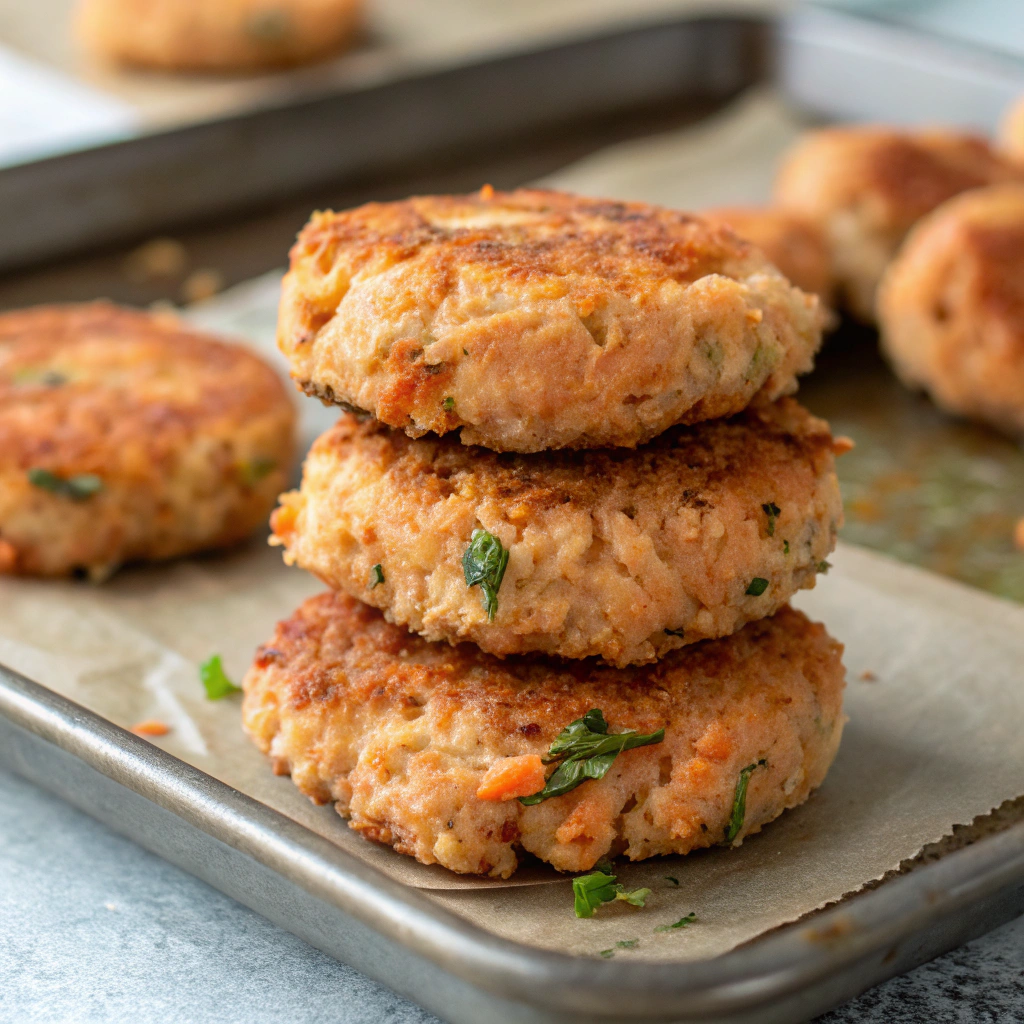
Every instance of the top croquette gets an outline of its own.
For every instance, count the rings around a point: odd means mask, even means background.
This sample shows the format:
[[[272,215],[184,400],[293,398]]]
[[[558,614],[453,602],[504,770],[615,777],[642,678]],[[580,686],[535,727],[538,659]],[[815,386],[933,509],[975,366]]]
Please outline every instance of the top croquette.
[[[564,447],[637,446],[677,423],[691,423],[734,414],[756,397],[769,400],[796,389],[796,375],[808,371],[820,342],[822,316],[817,299],[796,289],[758,251],[725,227],[712,227],[695,217],[644,204],[603,201],[535,189],[500,193],[487,188],[474,195],[418,198],[314,215],[292,250],[280,311],[279,342],[300,388],[325,400],[362,409],[411,436],[460,430],[463,443],[525,453]]]
[[[288,475],[294,452],[294,412],[289,394],[273,370],[245,349],[204,336],[176,321],[96,302],[88,305],[42,307],[0,315],[0,572],[61,576],[78,570],[100,579],[128,560],[163,558],[240,541],[263,523]]]

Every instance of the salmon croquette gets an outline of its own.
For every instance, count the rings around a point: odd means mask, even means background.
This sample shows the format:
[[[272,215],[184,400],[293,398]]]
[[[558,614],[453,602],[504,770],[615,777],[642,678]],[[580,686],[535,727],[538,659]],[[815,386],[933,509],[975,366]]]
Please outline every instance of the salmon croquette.
[[[414,438],[347,414],[315,443],[306,461],[301,490],[285,494],[271,524],[288,561],[311,571],[331,587],[383,609],[387,617],[433,640],[471,641],[496,656],[535,651],[575,658],[597,655],[615,665],[648,662],[685,643],[732,633],[746,622],[773,613],[801,587],[810,587],[834,545],[842,510],[829,427],[789,398],[726,419],[673,428],[642,448],[552,452],[522,455],[468,448],[449,438]]]
[[[95,55],[117,64],[174,71],[253,71],[317,61],[348,47],[360,25],[362,0],[151,0],[80,0],[78,29],[84,43]]]
[[[952,413],[985,421],[1009,433],[1024,434],[1024,183],[987,188],[966,193],[944,204],[915,228],[883,280],[879,304],[883,350],[906,385],[925,390],[939,406]]]
[[[586,871],[604,856],[623,854],[633,860],[743,841],[787,809],[799,805],[821,784],[838,748],[843,725],[841,647],[817,624],[787,607],[730,637],[675,650],[654,666],[615,670],[591,661],[553,662],[534,657],[497,660],[470,645],[431,644],[384,620],[379,612],[342,595],[326,593],[306,601],[260,650],[244,681],[243,726],[280,775],[289,773],[299,789],[317,803],[333,803],[359,833],[428,864],[437,863],[457,872],[507,877],[516,869],[518,852],[526,850],[563,871]],[[619,751],[604,774],[567,789],[566,758],[584,758],[588,739]]]
[[[473,195],[424,197],[314,215],[293,246],[280,309],[279,341],[299,388],[326,401],[363,410],[412,436],[460,431],[462,442],[502,451],[533,452],[554,448],[633,447],[676,425],[736,414],[755,397],[768,401],[796,389],[796,376],[809,370],[820,342],[822,317],[817,298],[794,288],[758,251],[726,228],[711,227],[696,217],[639,203],[610,202],[536,189],[500,193],[487,188]]]
[[[0,572],[52,576],[81,573],[100,580],[126,561],[160,559],[228,545],[246,538],[264,523],[278,493],[287,482],[294,453],[295,416],[290,395],[274,371],[246,349],[202,335],[176,321],[96,302],[88,305],[41,307],[0,315]]]
[[[947,132],[909,132],[879,127],[864,126],[827,129],[810,133],[796,144],[785,159],[776,182],[775,197],[778,204],[811,220],[825,232],[830,244],[839,305],[864,322],[874,323],[876,290],[885,269],[914,223],[946,200],[966,190],[1023,177],[1024,171],[997,154],[985,139]]]
[[[830,250],[825,235],[815,223],[791,211],[776,207],[752,207],[724,207],[701,211],[700,216],[711,223],[727,225],[743,238],[761,249],[772,263],[795,285],[805,292],[817,295],[824,305],[831,304],[833,287]]]
[[[1006,111],[999,125],[997,143],[1002,153],[1024,170],[1024,96],[1020,96]]]

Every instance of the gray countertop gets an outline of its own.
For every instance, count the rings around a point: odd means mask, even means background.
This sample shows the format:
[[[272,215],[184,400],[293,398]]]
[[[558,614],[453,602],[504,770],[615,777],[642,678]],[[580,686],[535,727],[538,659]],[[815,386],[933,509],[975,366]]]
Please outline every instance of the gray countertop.
[[[158,1024],[215,1021],[219,1024],[437,1024],[435,1017],[318,951],[192,877],[138,847],[18,777],[0,772],[0,1023],[5,1024],[91,1024]],[[1004,1024],[1024,1020],[1024,921],[1023,917],[981,939],[874,990],[820,1020],[819,1024],[916,1024],[920,1022]]]

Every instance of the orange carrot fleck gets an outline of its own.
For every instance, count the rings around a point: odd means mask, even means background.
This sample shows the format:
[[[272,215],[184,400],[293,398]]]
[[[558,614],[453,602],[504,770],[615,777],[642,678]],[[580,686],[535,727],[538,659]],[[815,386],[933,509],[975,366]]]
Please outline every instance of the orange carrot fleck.
[[[710,760],[717,761],[723,761],[729,758],[733,750],[732,743],[727,729],[718,722],[713,722],[695,743],[694,748],[697,753]]]
[[[270,521],[271,530],[276,537],[285,538],[294,530],[297,514],[296,508],[289,505],[282,505],[275,509],[271,516]]]
[[[5,540],[0,540],[0,574],[10,573],[14,573],[17,567],[18,555],[17,549],[9,542]]]
[[[507,801],[539,792],[544,786],[546,781],[543,763],[539,755],[531,754],[503,758],[491,766],[486,773],[476,793],[478,799],[490,801]]]
[[[157,720],[144,720],[132,726],[131,731],[137,735],[142,736],[162,736],[170,732],[170,727],[166,724]]]
[[[493,198],[494,194],[494,190],[493,186],[489,184],[484,184],[480,190],[480,198],[483,200],[489,200]]]

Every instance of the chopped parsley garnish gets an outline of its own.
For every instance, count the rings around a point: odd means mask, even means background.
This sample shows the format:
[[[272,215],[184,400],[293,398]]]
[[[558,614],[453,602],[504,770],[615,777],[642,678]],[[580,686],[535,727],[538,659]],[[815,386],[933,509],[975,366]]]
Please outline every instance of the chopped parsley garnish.
[[[769,585],[769,580],[759,577],[755,577],[750,582],[745,592],[745,595],[759,597],[765,592]]]
[[[767,527],[767,534],[769,537],[774,536],[776,523],[776,520],[781,513],[780,508],[773,502],[762,504],[762,509],[766,515],[768,520]]]
[[[631,949],[636,948],[639,944],[639,938],[616,941],[615,947],[603,950],[601,950],[599,955],[607,959],[613,957],[615,953],[615,949]]]
[[[623,885],[617,883],[615,875],[598,871],[587,875],[574,877],[572,881],[575,914],[579,918],[590,918],[601,904],[618,900],[623,900],[631,905],[643,907],[646,899],[650,894],[651,890],[643,888],[628,892]]]
[[[379,563],[372,567],[369,578],[368,589],[373,590],[378,584],[383,584],[385,580],[381,564]]]
[[[65,374],[58,371],[33,367],[24,367],[14,371],[13,378],[14,383],[19,386],[26,385],[37,385],[50,388],[56,388],[68,383],[69,379]]]
[[[681,638],[684,638],[684,629],[665,629],[664,632],[669,635],[674,636]]]
[[[27,476],[30,484],[73,501],[83,501],[103,490],[103,480],[98,476],[90,473],[78,474],[66,478],[61,477],[49,470],[41,468],[33,468],[28,470]]]
[[[783,553],[787,556],[790,552],[790,546],[788,540],[783,540]]]
[[[561,762],[542,789],[533,795],[518,798],[525,805],[534,805],[552,797],[563,795],[589,779],[602,779],[618,754],[625,750],[661,742],[664,737],[664,728],[647,735],[641,735],[632,730],[610,735],[601,709],[591,709],[581,718],[570,723],[552,743],[546,763]]]
[[[208,700],[219,700],[233,693],[240,692],[241,688],[235,685],[228,677],[223,668],[220,655],[213,655],[199,666],[199,675]]]
[[[817,572],[823,574],[827,574],[831,567],[831,563],[826,560],[822,560],[817,563]]]
[[[443,399],[442,405],[443,409],[450,412],[454,409],[455,401],[453,396],[448,396]]]
[[[251,487],[267,476],[277,468],[277,461],[266,457],[256,457],[239,464],[239,474],[245,486]]]
[[[466,585],[470,587],[480,585],[483,595],[483,605],[490,622],[494,620],[498,605],[497,596],[508,563],[509,552],[502,545],[499,539],[484,529],[475,529],[471,536],[471,543],[464,553],[462,561]]]
[[[747,791],[751,774],[759,767],[767,764],[764,758],[741,769],[735,791],[731,815],[725,831],[725,844],[731,844],[742,828],[745,817]]]
[[[653,930],[658,933],[671,931],[684,928],[693,923],[697,920],[695,913],[691,912],[673,923],[658,926]]]
[[[673,885],[678,887],[680,883],[679,883],[678,879],[672,876],[665,876],[666,880],[672,883]]]

